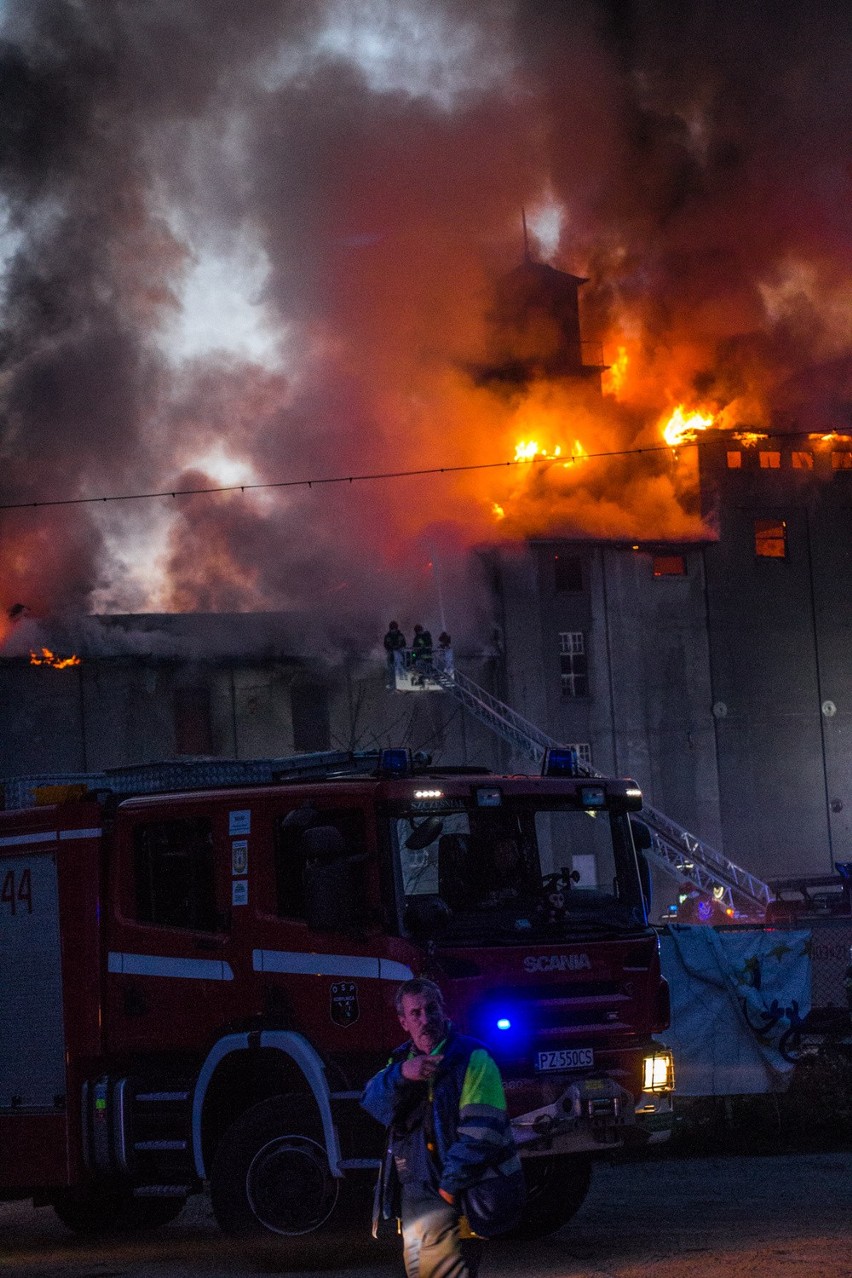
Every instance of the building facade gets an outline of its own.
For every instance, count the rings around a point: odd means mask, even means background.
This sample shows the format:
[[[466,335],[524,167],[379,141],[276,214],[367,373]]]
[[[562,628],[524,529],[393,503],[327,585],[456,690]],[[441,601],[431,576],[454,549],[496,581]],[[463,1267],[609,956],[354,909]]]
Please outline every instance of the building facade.
[[[702,543],[660,544],[541,540],[490,557],[504,631],[506,700],[561,741],[580,743],[597,768],[635,776],[650,803],[762,878],[831,873],[835,862],[852,859],[852,761],[849,753],[852,705],[852,440],[794,436],[744,443],[715,432],[697,443],[702,503],[718,527],[718,537]]]

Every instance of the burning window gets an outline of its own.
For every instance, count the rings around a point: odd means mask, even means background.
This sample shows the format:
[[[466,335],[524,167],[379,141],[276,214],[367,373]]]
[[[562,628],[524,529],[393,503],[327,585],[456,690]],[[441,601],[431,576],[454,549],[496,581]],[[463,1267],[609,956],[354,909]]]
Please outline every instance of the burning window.
[[[754,536],[755,554],[759,557],[786,559],[787,555],[787,528],[786,521],[774,519],[755,519],[754,524]]]
[[[761,469],[780,469],[781,463],[781,456],[780,451],[768,450],[761,450],[759,453],[759,463]]]
[[[684,554],[671,554],[665,555],[661,554],[652,556],[652,569],[654,578],[686,575],[686,562]]]
[[[555,554],[554,559],[554,587],[557,592],[583,592],[583,565],[582,556],[575,554]]]
[[[812,470],[814,465],[814,461],[813,454],[808,451],[800,451],[794,450],[791,455],[792,465],[793,469]]]
[[[742,450],[728,450],[726,455],[727,461],[727,467],[730,469],[738,469],[742,468]]]
[[[831,455],[832,468],[835,470],[852,470],[852,451],[842,450],[834,450]]]
[[[587,656],[585,650],[585,632],[560,632],[559,636],[562,696],[572,698],[588,696]]]

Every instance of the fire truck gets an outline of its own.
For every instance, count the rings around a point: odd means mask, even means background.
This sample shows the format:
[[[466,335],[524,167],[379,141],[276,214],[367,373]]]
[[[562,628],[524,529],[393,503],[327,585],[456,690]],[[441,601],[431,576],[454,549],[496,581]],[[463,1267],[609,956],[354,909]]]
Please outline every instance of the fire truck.
[[[72,1230],[91,1233],[156,1225],[175,1218],[189,1195],[209,1188],[215,1220],[229,1234],[281,1240],[282,1246],[333,1234],[363,1198],[379,1164],[383,1135],[358,1104],[363,1086],[402,1038],[393,1002],[400,981],[421,974],[439,982],[455,1025],[486,1042],[500,1066],[530,1195],[520,1234],[532,1238],[559,1228],[580,1205],[588,1187],[592,1157],[624,1143],[664,1140],[671,1129],[673,1077],[672,1054],[654,1039],[669,1023],[668,989],[661,975],[656,934],[647,921],[646,869],[634,835],[642,795],[631,780],[578,776],[572,751],[550,751],[541,775],[496,775],[478,767],[436,767],[402,749],[367,755],[342,752],[254,762],[199,760],[72,777],[24,778],[6,782],[0,834],[0,1197],[49,1204]]]

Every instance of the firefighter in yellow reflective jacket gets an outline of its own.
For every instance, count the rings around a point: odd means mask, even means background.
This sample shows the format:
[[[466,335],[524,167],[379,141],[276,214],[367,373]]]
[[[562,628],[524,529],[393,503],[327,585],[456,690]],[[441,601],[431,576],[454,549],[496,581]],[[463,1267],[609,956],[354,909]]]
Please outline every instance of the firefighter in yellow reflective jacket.
[[[456,1032],[446,1018],[441,990],[429,980],[413,979],[400,986],[396,998],[397,1014],[409,1040],[394,1052],[387,1067],[368,1081],[361,1104],[388,1129],[387,1148],[376,1196],[375,1233],[379,1218],[400,1218],[407,1278],[476,1278],[481,1256],[482,1238],[510,1230],[517,1223],[524,1200],[523,1174],[512,1136],[499,1069],[483,1044]]]

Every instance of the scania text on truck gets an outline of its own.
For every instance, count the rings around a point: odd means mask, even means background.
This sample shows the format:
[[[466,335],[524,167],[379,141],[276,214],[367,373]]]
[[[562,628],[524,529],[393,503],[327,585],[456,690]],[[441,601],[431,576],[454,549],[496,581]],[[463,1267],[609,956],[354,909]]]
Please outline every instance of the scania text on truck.
[[[487,1042],[503,1072],[509,1109],[530,1187],[521,1233],[531,1238],[556,1229],[578,1208],[588,1187],[592,1157],[627,1141],[664,1140],[671,1128],[672,1055],[652,1037],[669,1025],[668,995],[648,914],[630,815],[642,805],[634,782],[573,776],[572,755],[551,752],[543,776],[495,775],[483,769],[415,765],[404,749],[372,756],[330,753],[287,760],[166,764],[75,778],[30,778],[6,783],[0,837],[0,1196],[51,1204],[69,1227],[83,1233],[163,1223],[175,1217],[189,1195],[209,1186],[215,1218],[226,1233],[280,1238],[282,1246],[332,1233],[364,1195],[378,1165],[382,1135],[358,1104],[363,1085],[402,1037],[392,1001],[399,982],[415,974],[438,980],[456,1025]]]

